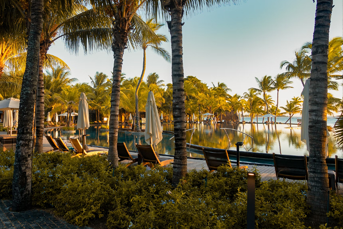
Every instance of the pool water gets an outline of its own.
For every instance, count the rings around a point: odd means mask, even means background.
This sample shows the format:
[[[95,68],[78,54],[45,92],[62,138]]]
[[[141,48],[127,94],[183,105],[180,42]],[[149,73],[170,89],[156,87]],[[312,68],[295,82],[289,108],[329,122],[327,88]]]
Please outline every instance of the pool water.
[[[289,155],[308,155],[306,144],[300,140],[301,130],[300,126],[292,125],[292,128],[285,124],[270,125],[262,124],[239,124],[234,126],[229,124],[218,124],[214,125],[196,124],[187,124],[187,129],[195,128],[186,132],[187,143],[209,147],[236,150],[235,142],[242,142],[245,144],[241,147],[241,151],[246,151],[270,153]],[[109,132],[92,126],[87,131],[87,144],[108,147],[109,137]],[[136,151],[135,144],[146,144],[144,138],[144,133],[138,133],[120,130],[118,134],[118,142],[125,142],[129,150]],[[164,133],[162,141],[156,146],[156,153],[174,155],[174,139],[172,134]],[[329,157],[333,157],[337,154],[339,158],[343,158],[342,150],[337,147],[332,132],[330,132],[328,144],[328,149]],[[54,137],[60,136],[64,139],[68,139],[72,135],[78,135],[78,132],[71,135],[61,133],[60,131],[54,131],[50,133]],[[201,152],[187,148],[189,157],[196,157],[203,158]],[[171,124],[163,124],[164,131],[173,131],[173,125]]]

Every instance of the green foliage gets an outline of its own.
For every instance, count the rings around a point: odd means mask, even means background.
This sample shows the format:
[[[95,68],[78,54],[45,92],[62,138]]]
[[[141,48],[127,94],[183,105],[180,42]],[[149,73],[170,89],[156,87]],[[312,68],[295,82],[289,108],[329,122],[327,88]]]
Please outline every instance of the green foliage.
[[[68,127],[67,126],[60,128],[64,131],[72,131],[76,129],[72,126]]]
[[[340,225],[343,225],[343,196],[339,195],[334,192],[331,192],[330,195],[330,212],[326,215],[329,217],[331,217],[335,219],[336,220],[338,220]]]
[[[247,170],[225,166],[220,167],[217,172],[210,173],[206,170],[196,171],[190,171],[184,179],[176,188],[172,187],[172,167],[158,167],[153,170],[148,170],[142,166],[132,166],[127,169],[123,164],[113,171],[108,165],[106,158],[95,156],[91,157],[73,158],[70,153],[53,152],[55,153],[33,154],[33,178],[32,189],[34,205],[44,207],[54,206],[56,213],[64,218],[69,222],[80,226],[87,225],[91,219],[107,217],[107,228],[242,228],[246,228],[247,194]],[[304,220],[309,212],[306,201],[307,188],[305,184],[271,180],[267,182],[261,182],[261,177],[255,169],[248,171],[256,173],[256,223],[255,228],[305,228]],[[7,151],[0,154],[0,198],[11,198],[14,157],[14,151]],[[331,209],[330,216],[338,220],[343,213],[343,197],[333,195],[331,199]]]

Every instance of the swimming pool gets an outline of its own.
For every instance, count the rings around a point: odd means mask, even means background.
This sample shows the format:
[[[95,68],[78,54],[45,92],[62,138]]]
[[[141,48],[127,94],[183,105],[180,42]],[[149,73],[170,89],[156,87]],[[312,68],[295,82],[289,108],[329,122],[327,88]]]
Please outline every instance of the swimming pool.
[[[241,148],[242,151],[247,151],[267,153],[272,153],[288,155],[308,155],[306,144],[300,140],[300,126],[294,125],[290,129],[289,125],[283,124],[272,125],[260,124],[241,124],[237,125],[223,124],[210,125],[200,124],[187,124],[187,129],[195,129],[186,132],[187,143],[209,147],[236,150],[235,142],[243,141],[244,144]],[[102,131],[102,129],[91,126],[87,131],[87,144],[108,147],[109,135],[109,131]],[[125,142],[129,150],[136,151],[135,144],[146,144],[144,138],[144,133],[138,133],[120,130],[118,134],[118,142]],[[165,154],[174,155],[174,142],[173,135],[164,133],[162,141],[156,146],[156,151],[161,154]],[[342,150],[336,147],[335,140],[332,133],[330,133],[328,145],[329,157],[333,157],[337,154],[339,158],[343,158],[343,154]],[[187,148],[189,157],[196,157],[203,158],[203,155],[198,151]],[[54,131],[50,133],[55,137],[60,136],[65,139],[69,138],[71,135],[61,133],[61,131]],[[173,125],[171,124],[163,124],[164,131],[173,131]],[[238,132],[230,129],[241,131]],[[239,133],[244,132],[245,134]],[[78,133],[72,134],[77,135]]]

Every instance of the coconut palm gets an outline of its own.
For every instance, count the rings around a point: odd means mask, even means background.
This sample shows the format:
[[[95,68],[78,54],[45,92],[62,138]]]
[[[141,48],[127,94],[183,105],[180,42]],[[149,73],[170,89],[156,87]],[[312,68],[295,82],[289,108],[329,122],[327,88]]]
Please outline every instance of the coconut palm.
[[[164,82],[163,80],[159,80],[159,75],[156,73],[152,73],[148,75],[147,80],[147,85],[148,87],[153,84],[157,85],[159,87],[163,87],[164,85],[165,87]]]
[[[311,58],[310,58],[306,49],[301,49],[300,51],[296,52],[295,53],[295,59],[292,63],[286,60],[281,62],[280,66],[281,70],[284,66],[287,71],[286,73],[287,77],[291,78],[296,77],[300,80],[304,88],[304,81],[310,76],[311,62]]]
[[[290,126],[291,128],[291,118],[293,115],[301,112],[301,107],[300,109],[299,103],[298,103],[295,101],[294,100],[290,101],[287,100],[287,102],[286,106],[282,106],[281,108],[287,113],[289,114]]]
[[[274,86],[273,88],[274,82],[271,76],[269,76],[265,75],[260,81],[257,77],[255,77],[256,81],[258,84],[258,88],[253,88],[257,91],[256,92],[262,93],[264,102],[265,102],[265,106],[267,114],[269,114],[269,110],[268,105],[266,98],[266,93],[271,91],[274,90]]]
[[[25,74],[24,73],[22,88],[20,98],[19,119],[17,141],[15,155],[15,159],[12,186],[12,192],[13,198],[11,210],[16,211],[20,211],[28,209],[31,207],[31,192],[32,170],[33,135],[32,130],[33,125],[34,113],[35,90],[31,89],[37,87],[39,58],[39,47],[43,21],[42,15],[43,11],[43,0],[33,0],[31,7],[31,17],[29,22],[30,26],[28,39],[27,58]]]
[[[136,123],[135,127],[136,131],[140,131],[140,124],[139,119],[140,121],[138,106],[138,94],[139,88],[143,80],[145,72],[146,66],[146,51],[148,47],[150,47],[158,54],[162,56],[165,60],[170,61],[170,56],[168,52],[160,46],[161,46],[162,42],[167,42],[168,40],[165,36],[160,34],[156,34],[156,36],[151,36],[151,33],[143,33],[142,36],[142,42],[141,47],[143,51],[143,67],[140,79],[137,85],[136,92],[135,91],[136,117]],[[156,23],[155,24],[154,19],[150,19],[146,21],[147,26],[149,26],[151,30],[155,33],[164,25],[162,24]]]
[[[277,93],[277,99],[275,112],[277,112],[279,103],[279,92],[280,90],[284,90],[290,88],[294,88],[291,86],[287,86],[292,83],[294,82],[290,81],[288,77],[284,74],[278,74],[275,79],[273,87],[276,89]],[[277,114],[275,113],[276,114],[272,113],[275,115],[275,119],[276,121]]]
[[[251,120],[252,123],[255,115],[261,113],[261,107],[263,103],[263,101],[260,97],[256,96],[258,95],[258,93],[255,88],[250,88],[247,93],[246,91],[243,96],[246,100],[246,111],[249,112]]]
[[[89,98],[89,104],[91,108],[96,110],[97,112],[97,116],[96,120],[99,121],[100,119],[100,111],[104,109],[105,104],[108,99],[107,99],[109,92],[110,94],[110,89],[111,83],[106,74],[97,72],[93,78],[89,76],[89,77],[91,81],[91,85],[89,85],[90,93],[87,94],[87,98]]]

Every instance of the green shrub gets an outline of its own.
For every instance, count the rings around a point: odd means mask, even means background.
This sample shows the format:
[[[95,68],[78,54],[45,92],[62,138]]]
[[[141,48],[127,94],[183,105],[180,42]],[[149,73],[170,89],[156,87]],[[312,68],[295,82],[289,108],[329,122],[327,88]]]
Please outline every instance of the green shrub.
[[[60,128],[64,131],[72,131],[76,129],[72,126],[68,126],[70,127],[65,126],[65,127]]]
[[[101,128],[104,129],[108,129],[110,128],[106,125],[101,125]]]
[[[12,151],[6,151],[0,152],[0,199],[8,199],[12,198],[12,186],[13,172],[14,166],[13,168],[14,162],[14,151],[10,150]]]
[[[330,210],[327,216],[330,217],[335,218],[333,219],[338,220],[340,225],[343,225],[343,196],[336,194],[334,191],[330,193]]]

